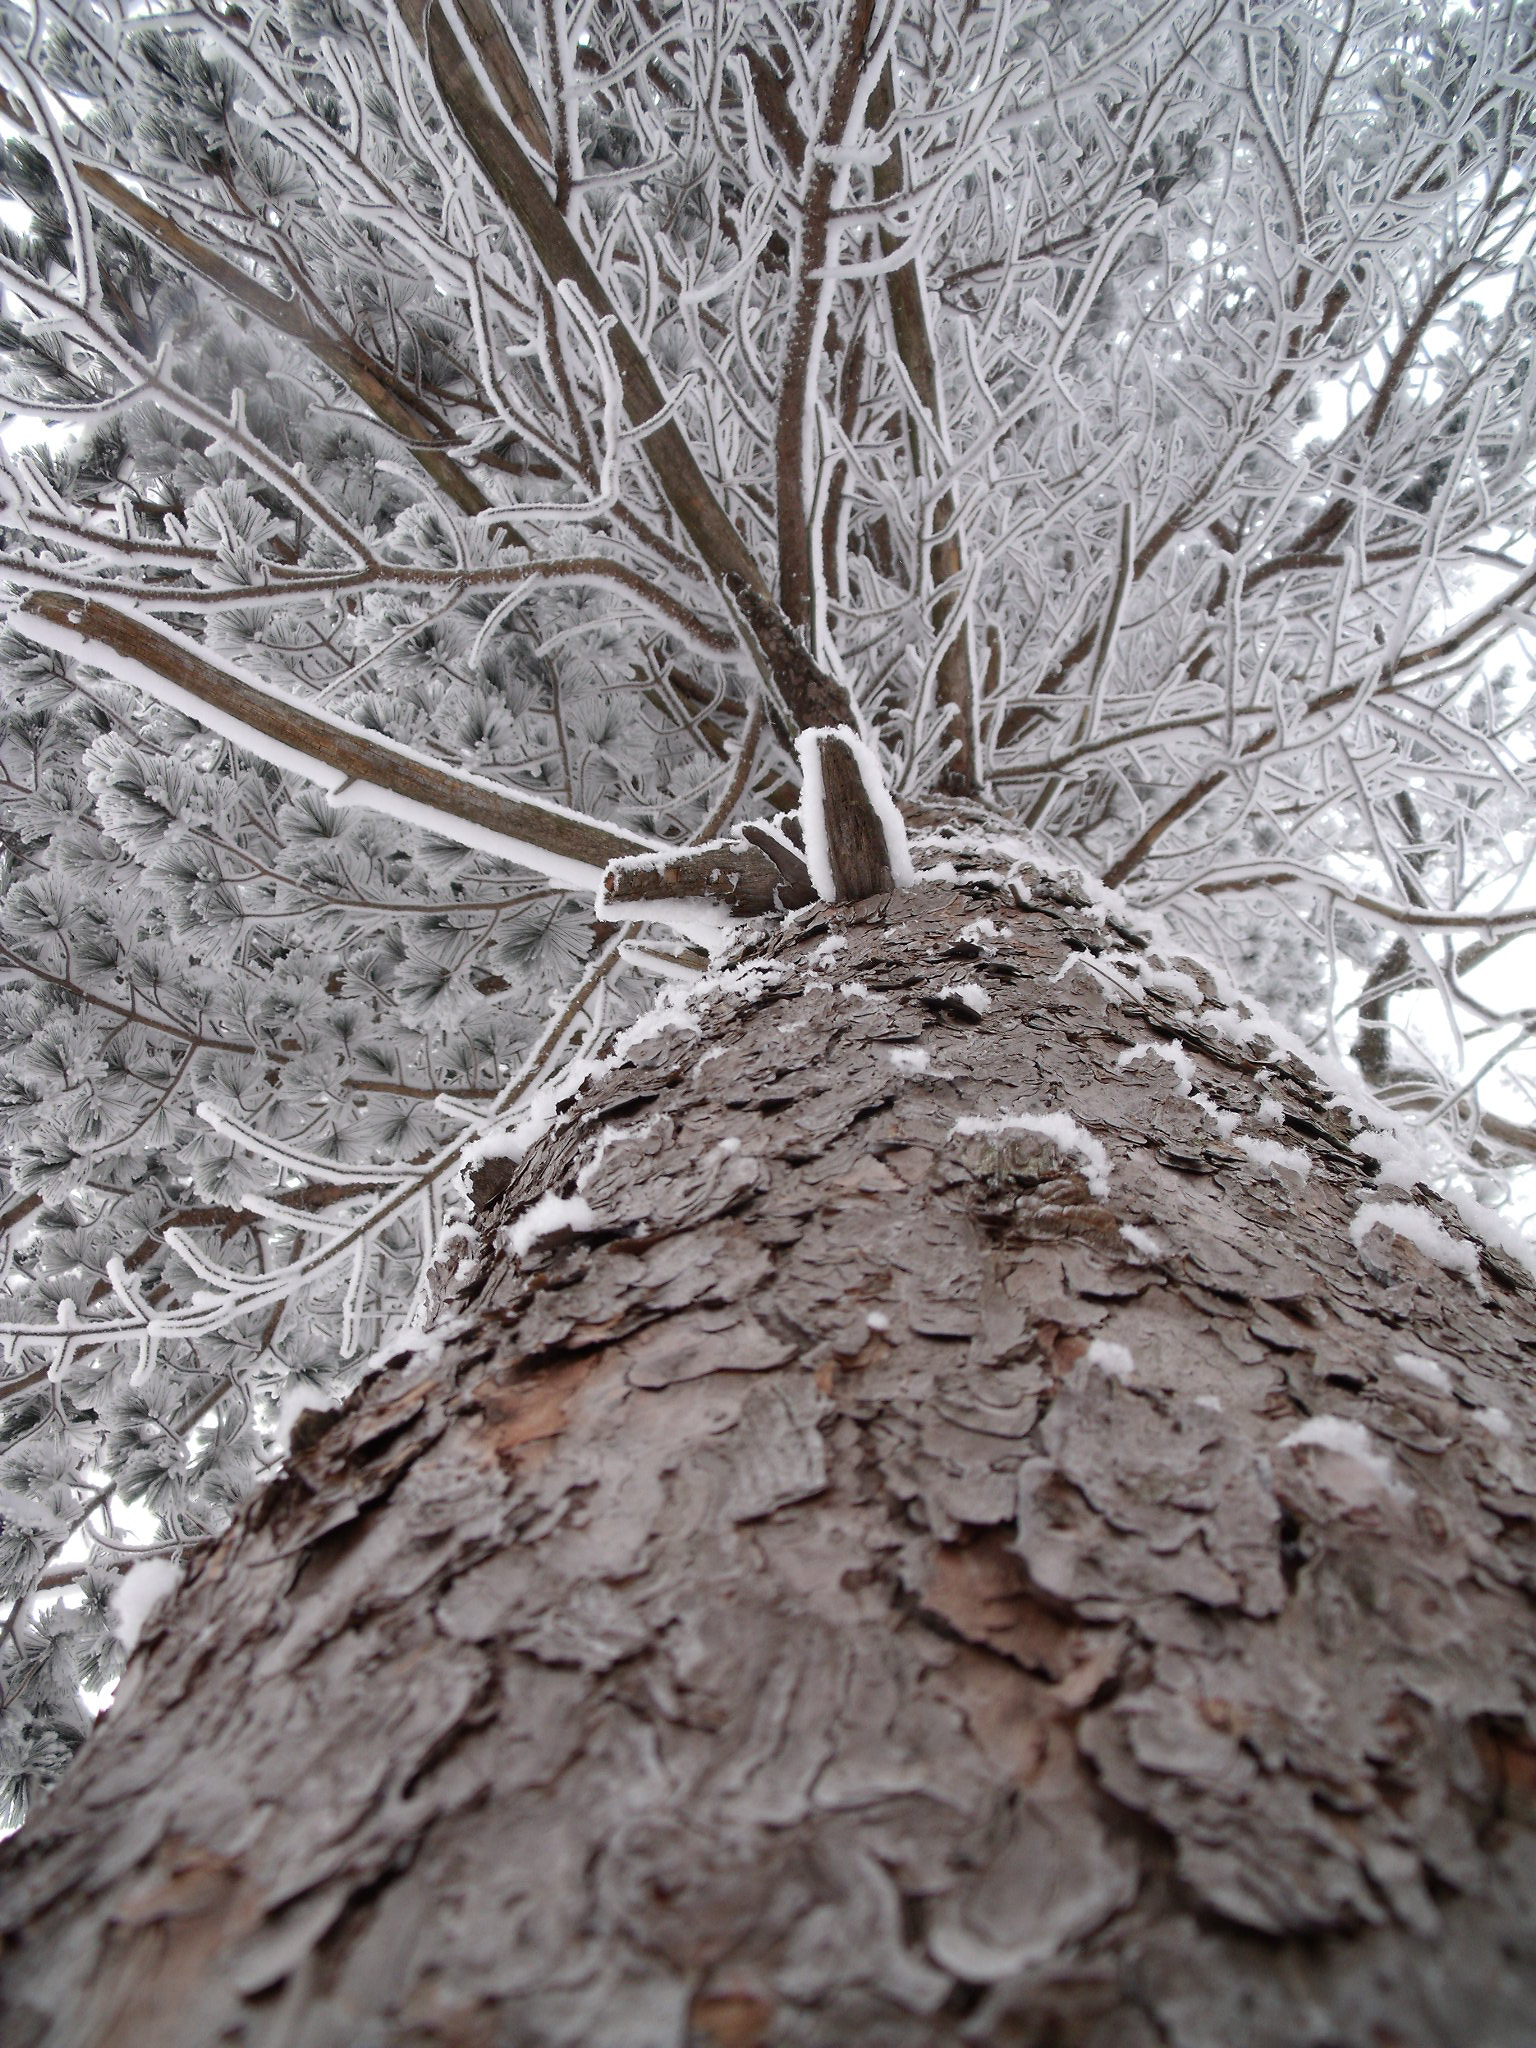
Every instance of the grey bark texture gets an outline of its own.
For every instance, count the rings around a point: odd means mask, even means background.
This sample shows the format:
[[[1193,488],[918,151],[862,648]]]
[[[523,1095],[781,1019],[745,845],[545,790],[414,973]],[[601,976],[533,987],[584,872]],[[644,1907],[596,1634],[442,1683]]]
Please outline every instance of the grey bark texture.
[[[1469,1244],[1433,1195],[1375,1188],[1347,1109],[1111,922],[1041,876],[1010,882],[955,853],[956,880],[799,918],[768,933],[671,1027],[639,1039],[525,1158],[482,1170],[483,1260],[460,1285],[445,1341],[392,1361],[338,1414],[309,1421],[289,1464],[155,1616],[102,1728],[3,1860],[0,2034],[8,2048],[848,2048],[990,2043],[1070,2048],[1527,2048],[1536,2034],[1535,1296],[1502,1254],[1450,1272],[1386,1226],[1350,1235],[1364,1201],[1402,1201]],[[497,1229],[578,1177],[595,1223],[509,1255]],[[1104,1146],[1109,1184],[1072,1126],[956,1132],[957,1122],[1062,1112]],[[1265,1152],[1265,1137],[1306,1153],[1307,1178]]]

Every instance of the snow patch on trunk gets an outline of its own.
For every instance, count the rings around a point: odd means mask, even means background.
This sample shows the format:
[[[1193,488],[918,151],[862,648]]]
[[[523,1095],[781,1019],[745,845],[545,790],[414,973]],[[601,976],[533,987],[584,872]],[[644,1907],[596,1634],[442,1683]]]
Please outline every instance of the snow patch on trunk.
[[[957,1003],[978,1018],[986,1015],[993,1006],[991,995],[976,981],[967,982],[946,984],[938,992],[939,997]]]
[[[503,1232],[503,1239],[514,1256],[520,1258],[538,1241],[563,1230],[578,1233],[594,1228],[597,1220],[590,1206],[583,1196],[563,1197],[551,1192],[545,1194]]]
[[[1051,1139],[1059,1148],[1081,1160],[1089,1191],[1097,1199],[1105,1199],[1109,1190],[1110,1167],[1104,1145],[1063,1110],[1044,1114],[1015,1114],[993,1119],[976,1116],[963,1116],[952,1126],[952,1135],[1003,1135],[1011,1131],[1032,1131]]]
[[[1196,1076],[1193,1064],[1182,1044],[1176,1041],[1170,1044],[1151,1041],[1142,1041],[1120,1053],[1116,1061],[1117,1068],[1127,1068],[1149,1055],[1162,1059],[1173,1068],[1179,1093],[1187,1097],[1192,1095]]]
[[[1125,1382],[1132,1380],[1136,1373],[1136,1364],[1132,1353],[1126,1345],[1104,1338],[1096,1337],[1090,1342],[1085,1356],[1088,1363],[1097,1367],[1109,1377]]]
[[[1192,1011],[1198,1011],[1203,1005],[1204,999],[1197,983],[1191,976],[1177,969],[1159,969],[1143,967],[1141,973],[1142,984],[1152,992],[1169,995],[1186,1003]]]
[[[1350,1236],[1357,1248],[1362,1247],[1370,1232],[1380,1224],[1413,1244],[1429,1259],[1444,1270],[1461,1273],[1474,1287],[1481,1287],[1476,1247],[1466,1241],[1453,1238],[1438,1220],[1413,1204],[1366,1202],[1357,1212],[1350,1225]]]
[[[926,1049],[920,1046],[899,1046],[888,1049],[888,1058],[891,1065],[897,1072],[915,1075],[924,1072],[930,1065],[930,1055]]]
[[[1311,1162],[1309,1155],[1301,1148],[1289,1146],[1273,1139],[1252,1137],[1239,1132],[1232,1135],[1232,1142],[1259,1167],[1272,1172],[1279,1168],[1295,1173],[1303,1180],[1310,1174]]]
[[[1412,1490],[1398,1479],[1389,1456],[1377,1449],[1368,1430],[1358,1421],[1333,1415],[1319,1415],[1308,1419],[1282,1439],[1280,1449],[1313,1446],[1345,1458],[1364,1471],[1382,1490],[1399,1498],[1408,1498]]]
[[[332,1397],[302,1383],[290,1383],[284,1389],[278,1402],[273,1433],[274,1446],[280,1456],[286,1458],[290,1449],[293,1430],[304,1414],[329,1412],[336,1404]]]
[[[610,1150],[616,1146],[643,1142],[657,1127],[660,1117],[653,1115],[636,1126],[607,1127],[603,1130],[594,1149],[580,1169],[577,1176],[577,1193],[584,1193],[601,1168]],[[721,1141],[721,1148],[725,1149],[731,1141]]]
[[[1452,1390],[1452,1382],[1444,1367],[1435,1360],[1415,1352],[1400,1351],[1395,1353],[1393,1361],[1398,1370],[1408,1377],[1438,1393],[1449,1394]]]
[[[1219,1106],[1209,1095],[1195,1088],[1196,1069],[1184,1045],[1176,1040],[1166,1044],[1158,1041],[1141,1041],[1118,1055],[1116,1066],[1123,1069],[1150,1055],[1164,1060],[1174,1071],[1178,1092],[1193,1102],[1208,1117],[1222,1139],[1235,1145],[1257,1166],[1270,1173],[1282,1168],[1306,1179],[1312,1163],[1306,1151],[1266,1137],[1255,1137],[1239,1132],[1239,1113]],[[1259,1120],[1274,1123],[1275,1115],[1265,1113],[1277,1111],[1283,1121],[1283,1110],[1267,1097],[1258,1110]],[[1150,983],[1157,977],[1143,976]]]
[[[138,1560],[119,1579],[111,1595],[110,1614],[113,1628],[126,1656],[134,1650],[151,1615],[158,1606],[173,1593],[182,1576],[181,1567],[169,1558],[149,1557]]]
[[[621,1064],[634,1048],[670,1030],[680,1030],[697,1035],[702,1031],[697,1020],[676,1004],[677,990],[668,990],[658,1005],[644,1014],[621,1033],[615,1041],[611,1057],[614,1064]],[[691,995],[699,984],[695,984],[686,991]]]
[[[465,1146],[459,1157],[458,1170],[460,1185],[467,1197],[474,1172],[488,1161],[501,1160],[519,1163],[533,1147],[557,1122],[567,1090],[554,1084],[537,1089],[528,1099],[522,1113],[510,1127],[495,1130]]]
[[[1508,1414],[1493,1405],[1472,1410],[1471,1420],[1496,1438],[1507,1441],[1513,1437],[1514,1428]]]

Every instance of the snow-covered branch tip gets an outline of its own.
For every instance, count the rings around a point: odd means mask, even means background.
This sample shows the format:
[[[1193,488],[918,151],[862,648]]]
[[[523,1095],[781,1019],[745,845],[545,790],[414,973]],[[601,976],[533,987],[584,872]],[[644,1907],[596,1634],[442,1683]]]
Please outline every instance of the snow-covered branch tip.
[[[598,912],[678,899],[704,898],[743,918],[799,909],[814,901],[851,902],[911,885],[914,875],[905,828],[873,752],[848,726],[812,728],[796,742],[803,774],[799,811],[780,821],[754,821],[737,826],[731,835],[696,848],[614,860],[605,870]]]

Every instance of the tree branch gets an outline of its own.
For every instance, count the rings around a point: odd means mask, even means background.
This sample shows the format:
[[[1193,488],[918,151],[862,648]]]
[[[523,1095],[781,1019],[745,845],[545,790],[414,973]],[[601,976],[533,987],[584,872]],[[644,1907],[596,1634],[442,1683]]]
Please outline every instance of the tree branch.
[[[1536,930],[1536,909],[1498,912],[1453,912],[1396,905],[1369,894],[1350,889],[1322,871],[1296,866],[1264,866],[1231,870],[1221,878],[1195,884],[1193,893],[1206,896],[1245,892],[1264,887],[1277,887],[1299,882],[1309,885],[1364,915],[1397,929],[1517,934]]]
[[[864,44],[874,0],[854,0],[844,22],[823,118],[797,209],[799,219],[782,356],[782,379],[775,415],[775,458],[780,600],[786,617],[799,628],[812,620],[812,572],[806,461],[830,288],[828,261],[832,205],[843,170],[840,158],[864,65]]]
[[[772,827],[748,823],[730,837],[650,859],[623,859],[610,864],[604,875],[600,910],[627,908],[632,916],[646,904],[696,900],[717,903],[736,917],[770,915],[809,904],[816,896],[803,861]]]
[[[296,297],[286,299],[262,285],[238,265],[211,249],[97,165],[78,161],[75,168],[82,182],[109,208],[174,260],[185,265],[232,302],[246,309],[268,326],[301,344],[338,377],[369,410],[407,445],[420,468],[460,510],[472,516],[489,510],[492,502],[454,458],[437,444],[450,438],[449,427],[414,398],[407,398],[352,336],[319,327]]]
[[[479,777],[438,764],[383,736],[366,733],[329,713],[309,708],[210,659],[198,645],[165,628],[100,602],[44,591],[29,596],[17,617],[28,637],[69,656],[92,662],[260,757],[323,788],[334,805],[368,808],[517,864],[583,893],[597,886],[604,863],[620,855],[656,851],[654,842],[543,799],[517,795]]]
[[[750,617],[733,601],[746,644],[760,669],[781,736],[811,724],[856,721],[851,703],[841,684],[815,670],[819,685],[807,696],[807,657],[780,666],[758,630],[765,615],[777,614],[762,572],[706,480],[648,361],[524,146],[530,105],[538,106],[516,52],[486,0],[452,0],[451,13],[441,0],[404,0],[403,11],[449,116],[491,188],[513,215],[552,287],[573,286],[605,331],[618,373],[624,408],[663,494],[726,598],[743,588],[754,601]],[[780,619],[779,634],[793,641],[792,628]]]
[[[941,716],[949,712],[948,735],[958,743],[938,780],[947,793],[967,797],[978,789],[976,707],[970,625],[964,620],[945,642],[935,676],[935,700]],[[899,359],[941,445],[943,438],[942,398],[921,273],[915,259],[885,273],[885,289]],[[931,521],[936,536],[929,549],[930,576],[936,595],[930,613],[933,629],[943,639],[965,574],[964,547],[956,525],[954,493],[946,489],[935,504]],[[899,136],[874,171],[873,184],[876,201],[894,200],[906,187],[906,170]],[[866,124],[873,132],[884,128],[895,116],[894,64],[888,55],[869,101]],[[915,418],[910,421],[910,444],[914,481],[924,474],[922,427]],[[889,258],[900,246],[900,238],[882,224],[879,235],[883,253]]]

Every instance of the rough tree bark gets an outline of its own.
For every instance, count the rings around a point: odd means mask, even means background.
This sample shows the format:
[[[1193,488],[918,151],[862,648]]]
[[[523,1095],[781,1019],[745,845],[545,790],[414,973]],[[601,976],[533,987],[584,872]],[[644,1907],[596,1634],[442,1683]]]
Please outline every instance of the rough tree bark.
[[[781,924],[677,1026],[643,1037],[524,1158],[483,1169],[484,1256],[443,1343],[399,1356],[336,1415],[309,1419],[289,1463],[155,1618],[102,1728],[4,1860],[0,2033],[9,2048],[559,2044],[637,2048],[989,2043],[1198,2048],[1528,2048],[1536,1973],[1536,1745],[1532,1745],[1536,1299],[1524,1274],[1470,1241],[1430,1194],[1377,1191],[1347,1110],[1111,923],[1038,875],[1020,890],[956,856],[959,879]],[[543,1193],[580,1184],[592,1219],[513,1258],[495,1234]],[[1358,1212],[1401,1199],[1467,1249],[1457,1273]],[[1074,1125],[962,1126],[1067,1111]]]

